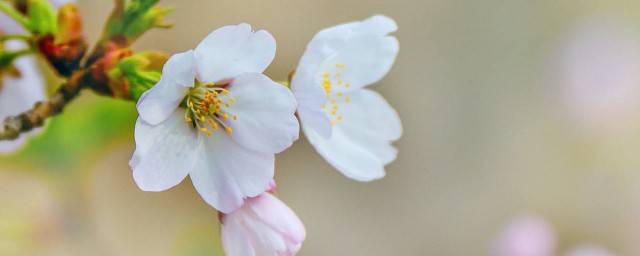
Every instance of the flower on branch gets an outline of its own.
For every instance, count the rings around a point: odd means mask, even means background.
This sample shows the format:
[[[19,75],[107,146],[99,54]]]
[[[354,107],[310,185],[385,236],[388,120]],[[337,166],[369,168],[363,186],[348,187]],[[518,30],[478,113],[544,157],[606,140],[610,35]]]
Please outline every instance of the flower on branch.
[[[254,197],[265,191],[274,173],[274,155],[289,147],[298,137],[299,126],[295,115],[296,103],[291,91],[261,74],[272,61],[275,54],[275,40],[267,31],[253,32],[247,23],[215,29],[195,49],[173,55],[163,67],[162,76],[157,84],[142,95],[137,105],[139,115],[135,130],[136,149],[130,162],[135,181],[142,190],[149,191],[165,190],[179,183],[188,175],[204,200],[218,210],[227,213],[241,206],[245,198]]]
[[[247,199],[245,203],[242,207],[231,213],[221,215],[221,238],[224,251],[226,255],[277,255],[286,256],[295,255],[299,250],[306,236],[306,231],[301,221],[289,207],[270,193],[266,192],[256,197]]]
[[[390,144],[401,137],[402,129],[400,121],[397,113],[381,95],[364,87],[382,79],[390,69],[398,53],[399,45],[396,38],[387,34],[397,30],[397,25],[392,19],[382,16],[374,16],[361,22],[353,22],[325,29],[316,34],[307,47],[291,81],[291,89],[298,102],[297,112],[304,132],[310,142],[321,155],[334,167],[348,177],[360,181],[368,181],[385,176],[384,166],[396,159],[397,149]]]

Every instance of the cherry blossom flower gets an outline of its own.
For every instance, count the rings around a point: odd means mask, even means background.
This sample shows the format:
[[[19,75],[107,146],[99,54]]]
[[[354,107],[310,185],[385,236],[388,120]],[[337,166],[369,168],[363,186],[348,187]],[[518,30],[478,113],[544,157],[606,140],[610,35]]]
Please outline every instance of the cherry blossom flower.
[[[256,197],[247,199],[245,203],[242,207],[231,213],[221,215],[221,236],[223,248],[226,255],[240,255],[244,256],[263,255],[279,255],[283,256],[294,255],[298,252],[306,236],[306,232],[304,226],[294,212],[274,196],[267,192]]]
[[[614,16],[593,16],[573,24],[560,42],[555,67],[556,72],[555,80],[559,86],[552,93],[559,96],[563,109],[572,125],[582,131],[609,134],[622,134],[635,131],[640,127],[640,119],[636,118],[640,107],[638,103],[640,99],[640,74],[636,71],[640,69],[640,35],[637,27],[631,22]]]
[[[499,256],[553,256],[556,245],[556,239],[554,229],[543,219],[533,215],[528,215],[519,217],[510,221],[499,236],[496,245],[496,250],[494,255]]]
[[[556,234],[552,227],[543,219],[534,215],[527,215],[516,218],[509,222],[505,228],[498,237],[493,255],[500,256],[550,256],[555,255],[556,245]],[[567,255],[572,256],[612,256],[613,254],[601,246],[589,244],[583,244],[572,249]]]
[[[17,115],[32,108],[35,103],[46,99],[44,78],[37,66],[37,59],[33,56],[21,56],[15,60],[7,70],[0,70],[0,121],[9,116]],[[21,148],[27,141],[28,137],[38,133],[42,129],[34,129],[33,131],[21,134],[17,139],[9,141],[0,141],[0,154],[7,154],[12,153]],[[19,23],[0,11],[0,34],[26,34],[27,32]],[[16,51],[26,49],[27,45],[23,42],[15,40],[11,40],[4,43],[3,50]],[[52,0],[51,2],[56,9],[67,3],[76,2],[68,0]]]
[[[291,82],[291,89],[299,103],[297,111],[304,132],[310,142],[315,148],[331,165],[350,178],[362,181],[368,181],[381,178],[385,175],[384,166],[396,159],[397,149],[390,144],[401,137],[402,129],[398,115],[385,99],[377,93],[363,88],[382,79],[390,69],[398,53],[399,45],[396,38],[387,34],[397,30],[397,25],[392,19],[382,16],[374,16],[361,22],[348,23],[325,29],[316,34],[309,44],[299,63]]]
[[[296,106],[295,98],[288,89],[261,74],[272,61],[275,54],[275,39],[265,30],[253,32],[247,23],[215,29],[195,49],[173,55],[164,66],[161,79],[155,86],[141,96],[137,106],[140,116],[137,121],[135,131],[136,149],[130,163],[135,181],[143,191],[161,191],[177,185],[189,174],[196,189],[205,201],[221,212],[230,212],[241,206],[244,198],[257,196],[266,190],[274,173],[274,155],[289,147],[298,137],[299,125],[294,114]]]

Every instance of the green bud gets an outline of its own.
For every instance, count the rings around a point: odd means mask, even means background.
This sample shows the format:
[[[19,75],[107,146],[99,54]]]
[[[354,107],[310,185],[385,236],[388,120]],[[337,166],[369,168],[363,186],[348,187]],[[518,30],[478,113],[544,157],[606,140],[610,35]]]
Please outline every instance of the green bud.
[[[53,5],[47,0],[28,0],[27,14],[29,21],[29,30],[34,34],[40,35],[53,34],[57,32],[57,12]]]
[[[128,5],[122,0],[116,0],[114,9],[107,22],[105,29],[105,37],[109,38],[121,36],[126,38],[128,43],[130,44],[148,30],[155,27],[168,27],[171,25],[164,22],[164,17],[169,14],[172,10],[171,8],[162,8],[155,6],[160,0],[132,0]]]
[[[136,101],[140,98],[143,93],[159,82],[161,75],[162,67],[167,60],[168,59],[166,55],[156,52],[143,52],[124,58],[119,61],[115,67],[108,71],[107,75],[109,78],[112,89],[115,87],[119,88],[123,91],[128,91],[130,98]]]

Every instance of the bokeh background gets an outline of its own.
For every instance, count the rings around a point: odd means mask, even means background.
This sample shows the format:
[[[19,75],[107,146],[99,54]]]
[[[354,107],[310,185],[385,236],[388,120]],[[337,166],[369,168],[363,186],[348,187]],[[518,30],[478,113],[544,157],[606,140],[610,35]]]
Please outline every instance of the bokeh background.
[[[299,255],[491,255],[496,237],[511,218],[530,213],[545,219],[557,232],[558,255],[581,243],[599,244],[618,255],[640,255],[640,1],[565,0],[458,0],[411,0],[383,1],[373,0],[223,1],[211,0],[181,1],[161,1],[165,5],[174,5],[173,29],[149,31],[133,47],[137,50],[157,49],[170,54],[193,48],[210,31],[220,26],[245,22],[272,33],[278,42],[277,56],[266,73],[275,80],[283,80],[295,66],[312,36],[322,28],[383,13],[395,19],[399,25],[400,52],[392,71],[372,88],[382,93],[401,115],[405,134],[396,144],[400,152],[396,161],[387,166],[387,177],[367,184],[349,180],[334,170],[316,153],[303,136],[292,148],[276,156],[277,195],[297,213],[307,227],[307,238]],[[159,193],[142,193],[133,182],[127,163],[134,149],[133,130],[136,114],[133,103],[97,97],[86,91],[19,154],[0,157],[0,255],[221,255],[216,212],[205,204],[187,180],[173,189]],[[88,38],[95,43],[111,5],[111,1],[78,1]],[[52,87],[60,81],[49,74]]]

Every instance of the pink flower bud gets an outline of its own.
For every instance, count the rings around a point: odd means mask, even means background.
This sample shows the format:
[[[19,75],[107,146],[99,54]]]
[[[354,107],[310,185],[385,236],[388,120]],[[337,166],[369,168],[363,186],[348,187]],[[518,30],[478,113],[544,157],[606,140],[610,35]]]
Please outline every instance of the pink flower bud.
[[[294,212],[281,201],[274,196],[268,193],[264,193],[256,197],[247,199],[242,207],[233,212],[226,214],[221,217],[222,222],[221,233],[222,244],[226,255],[295,255],[299,250],[306,236],[306,232],[304,226]]]

